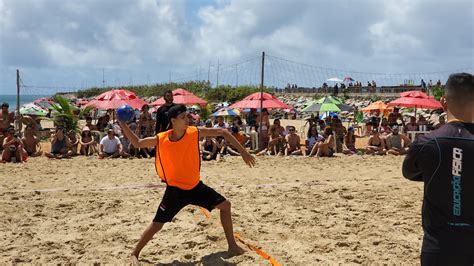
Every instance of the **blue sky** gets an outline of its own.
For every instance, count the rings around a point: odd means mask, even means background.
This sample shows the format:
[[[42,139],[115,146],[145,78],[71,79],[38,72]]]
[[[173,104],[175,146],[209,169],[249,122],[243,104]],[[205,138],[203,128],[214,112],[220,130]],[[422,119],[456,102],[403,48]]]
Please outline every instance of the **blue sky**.
[[[272,85],[295,83],[311,86],[319,86],[322,80],[334,76],[354,75],[365,83],[367,79],[380,79],[395,83],[404,78],[414,79],[444,77],[452,70],[467,69],[472,72],[474,57],[473,1],[467,0],[389,0],[385,1],[367,0],[194,0],[68,0],[0,0],[0,94],[15,94],[15,70],[20,69],[24,85],[37,85],[22,89],[26,94],[45,94],[93,86],[102,86],[102,71],[104,70],[106,87],[167,82],[170,78],[176,81],[184,77],[206,79],[208,67],[211,61],[211,80],[215,85],[218,59],[220,64],[220,83],[258,83],[259,68],[258,57],[264,50],[271,56],[267,60],[267,84]],[[383,76],[332,71],[290,63],[276,57],[310,65],[368,73],[388,73]],[[436,75],[396,75],[393,73],[413,73],[447,71]],[[248,59],[254,60],[235,66],[231,65]]]

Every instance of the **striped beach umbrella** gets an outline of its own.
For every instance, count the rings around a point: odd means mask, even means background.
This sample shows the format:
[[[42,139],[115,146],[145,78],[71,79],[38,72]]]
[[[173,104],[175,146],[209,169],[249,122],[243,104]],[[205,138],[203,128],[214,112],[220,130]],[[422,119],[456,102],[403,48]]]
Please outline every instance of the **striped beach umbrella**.
[[[210,115],[213,116],[236,116],[240,115],[240,111],[238,109],[234,108],[233,109],[229,108],[223,108]]]

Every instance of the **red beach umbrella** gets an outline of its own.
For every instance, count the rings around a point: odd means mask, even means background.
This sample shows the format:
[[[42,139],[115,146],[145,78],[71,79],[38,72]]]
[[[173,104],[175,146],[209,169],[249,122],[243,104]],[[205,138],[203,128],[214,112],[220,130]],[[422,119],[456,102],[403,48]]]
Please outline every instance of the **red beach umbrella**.
[[[434,109],[438,109],[442,108],[442,107],[441,103],[433,98],[429,97],[429,98],[407,97],[402,97],[388,103],[388,106],[400,106],[412,108],[421,108]]]
[[[172,91],[173,97],[173,102],[177,104],[182,104],[187,105],[198,104],[202,106],[205,106],[208,102],[204,100],[190,92],[184,89],[180,88],[179,88]],[[157,100],[149,104],[155,106],[160,106],[166,103],[163,97],[162,97]]]
[[[243,108],[241,109],[249,108],[253,108],[258,109],[259,107],[260,109],[262,96],[261,92],[256,92],[235,103],[228,107],[231,109],[234,108]],[[286,104],[281,101],[276,97],[268,93],[263,93],[263,107],[261,108],[274,109],[291,109],[292,107]]]
[[[127,104],[136,109],[141,109],[141,107],[148,103],[143,100],[137,97],[133,92],[126,90],[110,90],[96,97],[83,107],[92,106],[98,109],[102,109],[106,110],[111,109],[116,109],[125,104]]]
[[[406,97],[421,98],[429,98],[431,97],[421,91],[419,91],[413,90],[415,91],[408,91],[400,93],[401,98],[402,97]]]

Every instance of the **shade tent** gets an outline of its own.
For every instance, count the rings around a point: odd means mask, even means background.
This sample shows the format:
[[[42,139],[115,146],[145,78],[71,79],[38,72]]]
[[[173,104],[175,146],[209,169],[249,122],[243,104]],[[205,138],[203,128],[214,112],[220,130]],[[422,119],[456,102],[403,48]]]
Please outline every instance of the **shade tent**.
[[[126,90],[111,90],[106,92],[105,92],[96,97],[87,104],[82,107],[92,106],[98,109],[106,110],[111,109],[116,109],[126,104],[130,106],[135,109],[141,109],[143,105],[148,103],[136,96],[133,92]]]
[[[261,99],[263,100],[262,104],[262,108],[273,109],[289,109],[292,107],[280,101],[276,96],[267,93],[263,93],[263,99],[260,91],[255,93],[251,94],[246,97],[240,101],[237,102],[228,107],[231,108],[241,108],[239,109],[251,108],[256,109],[261,107]]]
[[[173,102],[176,104],[191,105],[197,104],[201,106],[206,106],[208,102],[204,100],[190,92],[184,89],[180,88],[179,88],[172,91],[173,98]],[[164,104],[165,104],[165,102],[164,97],[162,97],[157,100],[149,104],[155,106],[160,106]]]

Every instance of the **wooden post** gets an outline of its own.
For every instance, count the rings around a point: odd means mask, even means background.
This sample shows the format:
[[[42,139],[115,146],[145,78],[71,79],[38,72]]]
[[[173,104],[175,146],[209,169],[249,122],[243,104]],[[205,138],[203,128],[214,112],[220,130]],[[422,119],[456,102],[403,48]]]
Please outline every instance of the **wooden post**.
[[[18,68],[16,71],[17,95],[17,102],[15,118],[15,123],[17,133],[21,136],[21,132],[22,126],[20,114],[20,76]]]

